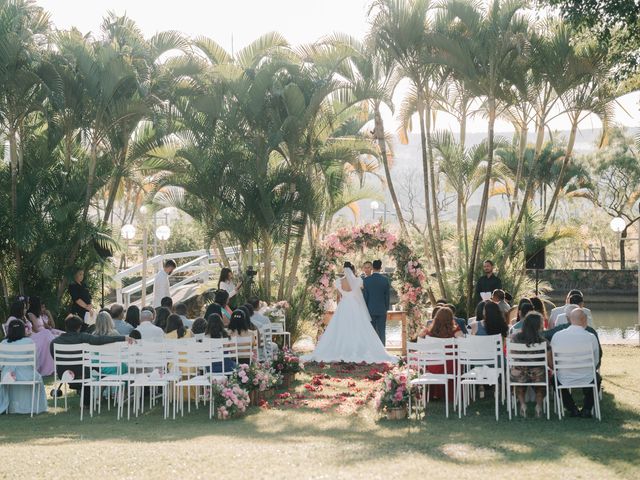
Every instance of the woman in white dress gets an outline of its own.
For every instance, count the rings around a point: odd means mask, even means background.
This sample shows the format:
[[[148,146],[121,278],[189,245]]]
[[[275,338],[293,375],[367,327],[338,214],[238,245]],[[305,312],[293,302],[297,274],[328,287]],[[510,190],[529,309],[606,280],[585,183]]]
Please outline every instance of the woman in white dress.
[[[327,328],[320,338],[313,353],[303,357],[303,361],[327,362],[384,363],[388,362],[397,363],[398,357],[388,354],[371,324],[371,318],[364,300],[362,289],[363,283],[361,278],[355,276],[354,267],[347,261],[344,266],[344,276],[335,280],[334,286],[341,296],[336,310]]]

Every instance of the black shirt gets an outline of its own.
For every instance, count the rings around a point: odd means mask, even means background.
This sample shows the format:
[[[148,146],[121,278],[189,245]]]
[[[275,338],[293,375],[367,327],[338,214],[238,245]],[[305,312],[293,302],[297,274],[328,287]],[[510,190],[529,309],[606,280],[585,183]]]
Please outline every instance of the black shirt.
[[[88,289],[84,284],[80,284],[75,281],[69,285],[68,290],[72,300],[72,303],[70,309],[70,313],[77,315],[84,321],[84,316],[88,311],[80,306],[75,302],[79,299],[83,301],[87,304],[91,304],[92,300],[91,296]]]
[[[492,292],[497,289],[502,289],[502,284],[500,279],[494,273],[489,276],[483,275],[478,279],[476,286],[476,296],[478,301],[481,300],[480,293],[483,292]]]

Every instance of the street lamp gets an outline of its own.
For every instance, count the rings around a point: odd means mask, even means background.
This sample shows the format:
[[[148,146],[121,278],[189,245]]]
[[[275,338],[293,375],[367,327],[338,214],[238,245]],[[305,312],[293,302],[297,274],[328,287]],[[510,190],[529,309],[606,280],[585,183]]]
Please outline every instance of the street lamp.
[[[124,264],[125,270],[127,267],[127,258],[129,246],[129,242],[135,237],[136,233],[136,227],[131,224],[127,224],[122,226],[121,231],[121,235],[126,241],[126,248],[124,260]]]
[[[620,217],[616,217],[612,219],[610,223],[610,227],[613,231],[617,233],[621,233],[625,228],[626,224],[625,220]]]
[[[372,219],[375,219],[375,214],[379,207],[379,202],[378,202],[374,200],[374,201],[371,202],[370,205],[372,212]]]
[[[155,234],[158,239],[163,242],[165,242],[170,238],[171,234],[171,230],[169,226],[167,225],[160,225],[156,230]],[[163,255],[164,253],[165,247],[165,243],[163,243]]]

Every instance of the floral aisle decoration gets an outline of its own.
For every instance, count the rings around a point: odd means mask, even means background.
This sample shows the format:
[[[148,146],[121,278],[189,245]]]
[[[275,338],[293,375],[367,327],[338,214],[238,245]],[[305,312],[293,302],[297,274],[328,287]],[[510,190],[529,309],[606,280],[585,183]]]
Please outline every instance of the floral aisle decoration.
[[[223,420],[239,416],[245,413],[250,404],[250,398],[247,390],[231,380],[221,380],[213,383],[211,391],[213,398],[217,418]]]
[[[273,322],[282,322],[285,317],[287,312],[290,307],[289,303],[285,299],[268,306],[262,313],[269,318]]]
[[[417,376],[413,370],[396,368],[386,373],[383,378],[380,389],[375,398],[375,404],[377,411],[385,413],[389,419],[401,419],[406,417],[409,400],[411,393],[410,381]]]
[[[258,405],[261,398],[272,396],[275,389],[281,382],[281,375],[268,363],[261,363],[255,362],[250,365],[244,364],[238,365],[230,378],[230,381],[239,385],[248,391],[252,405]]]
[[[327,236],[312,254],[307,270],[307,283],[311,297],[312,309],[320,331],[324,314],[330,305],[334,295],[334,283],[338,270],[338,260],[350,253],[359,252],[365,249],[383,250],[395,261],[396,270],[392,278],[392,285],[398,294],[400,307],[407,312],[408,337],[414,336],[419,327],[422,314],[426,307],[427,296],[425,286],[427,279],[419,259],[405,241],[385,229],[382,222],[349,228],[342,228]]]
[[[299,357],[296,355],[288,348],[284,348],[274,353],[272,363],[272,367],[277,373],[281,375],[282,379],[283,388],[288,389],[293,381],[295,380],[295,375],[303,370],[304,366]]]

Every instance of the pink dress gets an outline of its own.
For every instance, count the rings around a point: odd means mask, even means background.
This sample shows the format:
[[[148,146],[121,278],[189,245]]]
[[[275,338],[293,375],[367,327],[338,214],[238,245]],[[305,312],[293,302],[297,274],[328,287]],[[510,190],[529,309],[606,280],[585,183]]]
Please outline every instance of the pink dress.
[[[43,376],[48,376],[53,374],[54,370],[54,361],[50,351],[50,342],[58,335],[53,331],[46,328],[43,318],[41,316],[34,318],[33,325],[28,319],[27,321],[31,326],[32,334],[29,336],[36,345],[36,355],[37,371]]]

